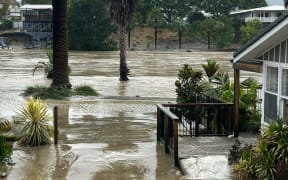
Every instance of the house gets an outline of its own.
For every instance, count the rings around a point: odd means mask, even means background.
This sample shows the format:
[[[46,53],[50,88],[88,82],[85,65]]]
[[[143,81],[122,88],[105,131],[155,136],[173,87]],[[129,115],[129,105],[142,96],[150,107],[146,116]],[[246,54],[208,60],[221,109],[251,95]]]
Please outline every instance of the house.
[[[23,31],[32,36],[33,36],[33,39],[41,41],[41,40],[46,39],[51,39],[52,37],[52,29],[53,25],[52,20],[52,5],[38,5],[34,4],[32,5],[25,5],[20,8],[22,21],[23,23],[23,27],[22,31]]]
[[[20,4],[15,0],[0,0],[0,8],[2,8],[5,4],[9,4],[7,17],[10,18],[15,17],[13,18],[17,17],[15,18],[20,18]]]
[[[234,74],[235,94],[234,98],[235,118],[236,131],[239,124],[239,114],[237,109],[239,109],[239,82],[240,72],[242,70],[262,73],[262,79],[263,87],[261,96],[262,100],[262,125],[266,125],[271,121],[276,121],[278,117],[283,118],[284,122],[288,123],[288,13],[286,12],[279,18],[267,26],[258,34],[236,52],[234,54],[233,62]]]
[[[258,8],[243,10],[234,11],[229,14],[233,17],[238,17],[244,21],[245,22],[251,21],[252,20],[257,19],[265,26],[275,21],[279,17],[287,11],[285,8],[286,7],[276,5],[274,6],[269,6]]]

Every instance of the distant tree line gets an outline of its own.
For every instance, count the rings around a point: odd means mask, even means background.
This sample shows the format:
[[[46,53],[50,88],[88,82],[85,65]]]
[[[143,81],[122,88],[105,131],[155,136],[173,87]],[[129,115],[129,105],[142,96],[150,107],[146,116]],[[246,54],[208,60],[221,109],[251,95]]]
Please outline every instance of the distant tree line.
[[[154,44],[156,49],[158,40],[157,35],[159,28],[166,28],[171,30],[177,32],[179,48],[181,48],[182,40],[182,36],[192,36],[200,41],[207,43],[207,47],[210,48],[211,44],[215,44],[217,48],[226,48],[230,46],[236,34],[243,33],[242,43],[245,43],[250,36],[249,32],[255,33],[259,30],[259,26],[248,24],[249,28],[242,27],[240,32],[240,27],[245,25],[238,19],[232,18],[228,16],[230,12],[236,9],[247,9],[265,6],[267,5],[266,0],[178,0],[138,0],[135,12],[132,19],[129,23],[127,31],[129,36],[131,30],[136,27],[150,27],[154,28]],[[75,50],[112,50],[117,47],[115,42],[113,42],[111,35],[116,32],[116,27],[112,24],[104,7],[100,0],[68,0],[68,24],[69,48]],[[23,0],[22,3],[41,4],[51,3],[51,0]],[[257,28],[252,31],[251,28]],[[130,42],[127,43],[130,47]],[[127,38],[129,42],[130,37]]]

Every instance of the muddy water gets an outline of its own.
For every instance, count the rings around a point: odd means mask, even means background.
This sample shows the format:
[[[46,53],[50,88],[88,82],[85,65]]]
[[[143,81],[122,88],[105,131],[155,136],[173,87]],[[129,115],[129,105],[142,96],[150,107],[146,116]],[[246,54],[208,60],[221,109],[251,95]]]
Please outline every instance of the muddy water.
[[[71,77],[72,86],[83,85],[89,85],[96,89],[102,95],[98,97],[73,97],[62,101],[46,100],[50,107],[57,105],[60,109],[59,136],[59,146],[46,146],[37,148],[21,147],[14,144],[14,152],[12,158],[16,164],[12,167],[8,167],[8,179],[115,179],[149,179],[170,180],[185,179],[179,170],[174,168],[172,159],[163,153],[163,147],[156,142],[156,112],[155,103],[166,103],[170,101],[174,101],[175,95],[174,83],[176,79],[177,70],[186,63],[191,65],[195,68],[200,69],[203,62],[208,58],[218,58],[222,69],[232,74],[230,61],[233,53],[221,52],[148,51],[129,51],[128,56],[128,63],[130,70],[130,82],[118,82],[118,69],[119,65],[118,52],[70,52],[69,62],[72,69]],[[32,77],[32,70],[37,61],[47,61],[44,50],[26,50],[14,48],[13,50],[0,50],[0,110],[1,116],[10,119],[17,114],[17,111],[23,103],[23,97],[20,95],[27,86],[44,85],[50,85],[50,81],[44,78],[43,73],[38,72]]]

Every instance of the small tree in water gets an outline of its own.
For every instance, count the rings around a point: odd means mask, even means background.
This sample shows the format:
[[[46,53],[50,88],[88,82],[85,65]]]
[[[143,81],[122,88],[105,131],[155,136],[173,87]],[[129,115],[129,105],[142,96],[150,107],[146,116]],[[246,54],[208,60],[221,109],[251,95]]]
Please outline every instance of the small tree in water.
[[[126,57],[126,48],[125,33],[130,20],[131,20],[133,12],[135,11],[137,0],[123,0],[119,1],[113,0],[102,0],[106,7],[110,16],[111,20],[118,25],[119,40],[120,50],[120,81],[125,81],[129,80],[128,78],[129,70],[127,66]]]

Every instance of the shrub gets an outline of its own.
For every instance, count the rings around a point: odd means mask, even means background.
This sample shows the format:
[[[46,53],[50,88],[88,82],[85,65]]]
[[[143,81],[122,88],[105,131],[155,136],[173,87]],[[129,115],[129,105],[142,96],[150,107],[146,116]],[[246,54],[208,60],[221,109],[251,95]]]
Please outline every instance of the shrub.
[[[203,73],[199,71],[195,71],[190,67],[186,64],[185,64],[182,69],[181,68],[178,72],[178,79],[175,83],[177,96],[177,102],[182,103],[191,103],[195,102],[199,94],[200,94],[203,92],[203,88],[200,83],[202,79],[202,75]]]
[[[48,99],[62,99],[66,97],[70,97],[72,94],[72,90],[68,88],[51,87],[47,87],[38,86],[34,87],[29,87],[24,91],[23,95],[26,96],[31,96],[35,98]]]
[[[74,91],[76,95],[89,96],[97,96],[100,94],[98,93],[94,90],[94,89],[89,86],[85,85],[81,86],[79,86],[74,89]]]
[[[25,104],[23,107],[20,111],[21,114],[26,121],[24,126],[20,134],[20,143],[26,145],[37,146],[46,144],[50,144],[51,140],[50,139],[49,133],[48,116],[48,109],[46,105],[42,103],[40,99],[35,99],[31,97],[30,99],[26,100]]]
[[[238,164],[233,167],[234,171],[239,177],[241,179],[284,179],[288,169],[288,127],[283,124],[282,120],[278,120],[277,122],[273,122],[269,125],[268,129],[263,130],[262,136],[256,146],[252,149],[248,149],[242,153],[242,156]]]

